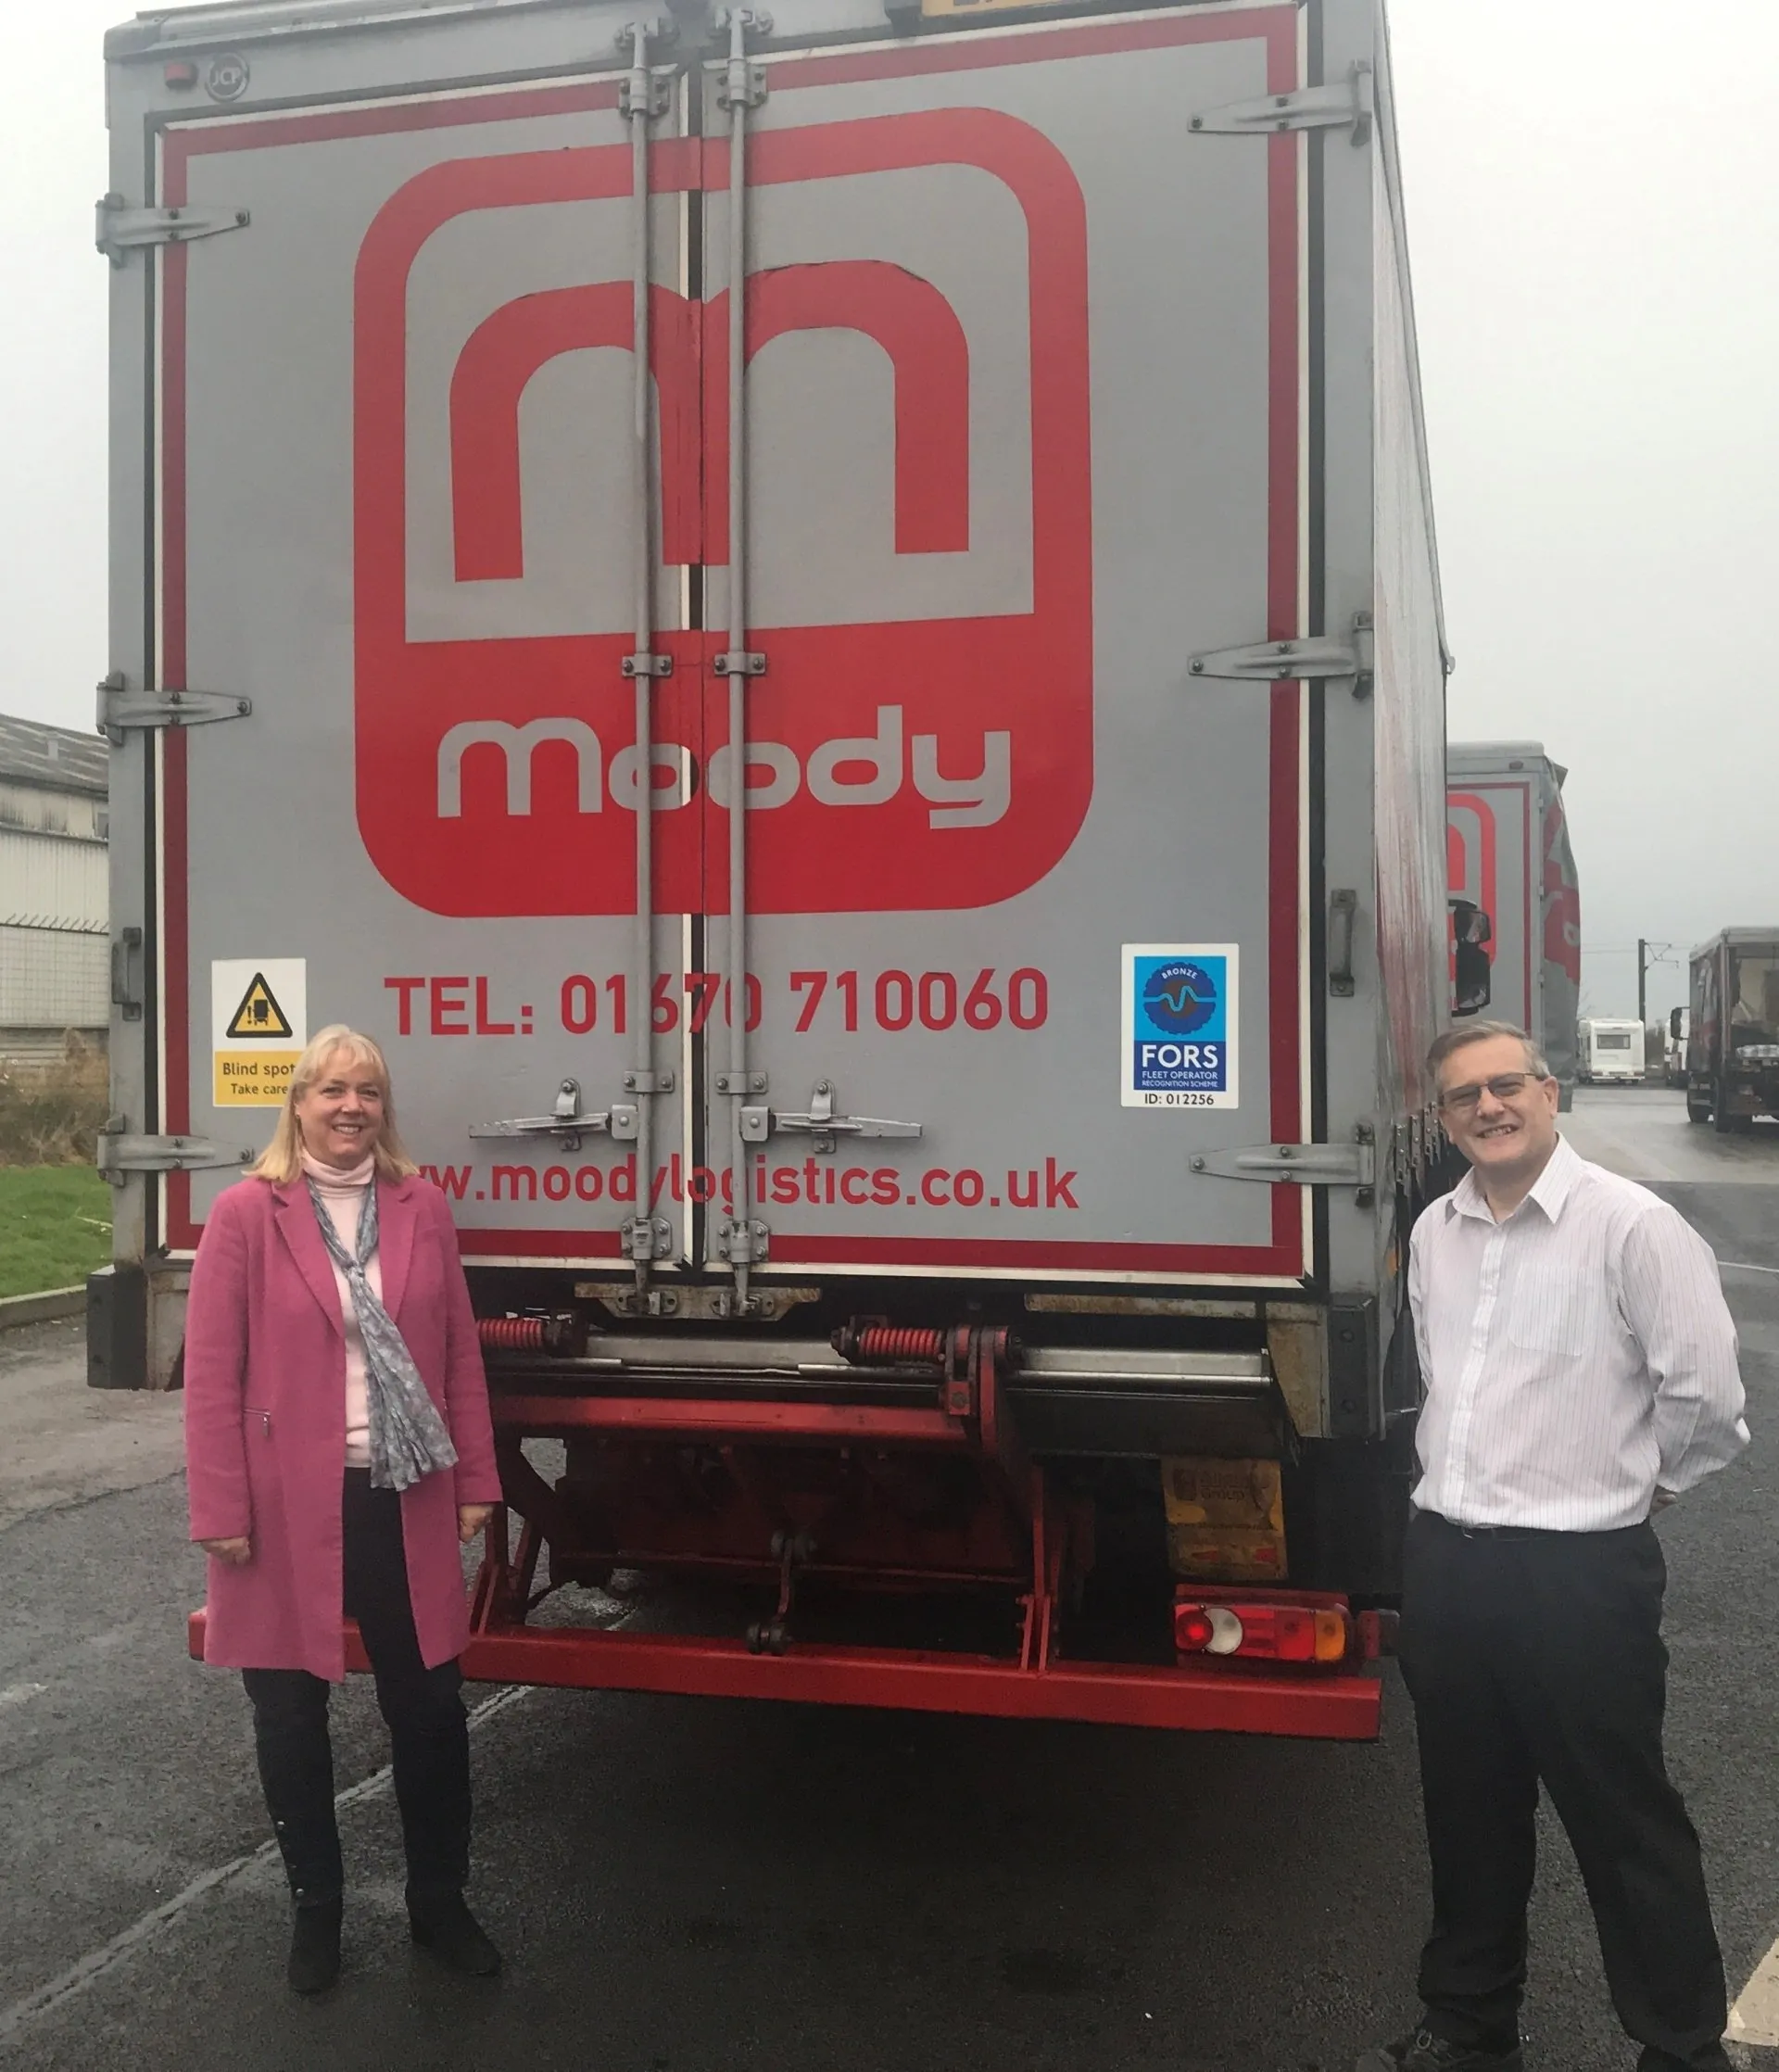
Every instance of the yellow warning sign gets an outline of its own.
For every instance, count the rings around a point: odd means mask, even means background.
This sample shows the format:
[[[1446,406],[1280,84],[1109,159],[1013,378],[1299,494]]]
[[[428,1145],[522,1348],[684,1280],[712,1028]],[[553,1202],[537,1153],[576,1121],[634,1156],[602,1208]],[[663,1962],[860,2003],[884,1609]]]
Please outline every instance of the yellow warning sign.
[[[218,1109],[274,1108],[284,1102],[307,1040],[307,967],[304,959],[262,954],[214,961],[211,966],[211,1037],[213,1101]]]
[[[217,1107],[281,1105],[293,1078],[298,1053],[244,1050],[231,1051],[218,1050],[213,1055],[215,1080],[214,1097]]]
[[[263,973],[256,971],[235,1011],[228,1022],[225,1036],[231,1042],[259,1040],[287,1043],[293,1036],[293,1027],[272,992]]]

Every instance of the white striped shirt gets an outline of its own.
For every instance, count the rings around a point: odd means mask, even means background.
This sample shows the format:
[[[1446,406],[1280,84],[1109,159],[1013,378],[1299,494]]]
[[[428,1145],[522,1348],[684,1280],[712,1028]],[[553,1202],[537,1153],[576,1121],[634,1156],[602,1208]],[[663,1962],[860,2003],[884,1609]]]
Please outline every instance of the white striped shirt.
[[[1457,1522],[1595,1532],[1634,1525],[1649,1515],[1657,1487],[1679,1495],[1727,1463],[1748,1441],[1735,1335],[1710,1249],[1672,1207],[1647,1190],[1584,1160],[1561,1138],[1537,1182],[1511,1216],[1495,1223],[1472,1171],[1419,1218],[1412,1236],[1409,1293],[1426,1394],[1417,1433],[1421,1472],[1412,1502]]]

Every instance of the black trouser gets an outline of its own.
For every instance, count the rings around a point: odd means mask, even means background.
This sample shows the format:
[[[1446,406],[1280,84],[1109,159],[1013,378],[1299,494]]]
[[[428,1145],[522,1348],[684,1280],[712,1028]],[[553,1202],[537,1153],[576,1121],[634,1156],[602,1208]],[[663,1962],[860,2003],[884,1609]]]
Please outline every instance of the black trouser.
[[[467,1880],[471,1807],[468,1734],[456,1661],[428,1670],[423,1663],[411,1615],[398,1494],[372,1487],[368,1470],[347,1470],[343,1491],[344,1611],[357,1620],[372,1664],[380,1709],[390,1731],[395,1791],[402,1821],[410,1890],[461,1889]],[[343,1867],[334,1809],[332,1753],[328,1729],[329,1683],[303,1670],[247,1670],[243,1677],[254,1713],[256,1746],[262,1785],[294,1896],[299,1905],[334,1901],[343,1890]]]
[[[1422,1958],[1419,1988],[1433,2032],[1471,2048],[1504,2048],[1514,2040],[1526,1968],[1526,1918],[1534,1869],[1536,1800],[1541,1780],[1571,1841],[1595,1914],[1609,1989],[1623,2028],[1644,2047],[1640,2072],[1708,2072],[1728,2066],[1720,2041],[1727,2015],[1724,1981],[1695,1832],[1664,1765],[1661,1741],[1668,1655],[1659,1633],[1666,1573],[1659,1539],[1647,1524],[1608,1533],[1468,1533],[1434,1514],[1418,1514],[1409,1525],[1400,1651],[1416,1710],[1433,1892],[1433,1927]]]

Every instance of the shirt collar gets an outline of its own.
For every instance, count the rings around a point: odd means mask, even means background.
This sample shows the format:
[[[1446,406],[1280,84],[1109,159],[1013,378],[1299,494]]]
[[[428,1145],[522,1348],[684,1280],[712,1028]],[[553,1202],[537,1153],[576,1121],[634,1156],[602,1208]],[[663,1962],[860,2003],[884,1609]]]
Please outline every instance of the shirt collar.
[[[1537,1205],[1548,1223],[1557,1224],[1567,1201],[1582,1175],[1583,1161],[1559,1132],[1553,1154],[1524,1200]],[[1447,1216],[1461,1215],[1494,1223],[1494,1218],[1471,1168],[1446,1198]]]

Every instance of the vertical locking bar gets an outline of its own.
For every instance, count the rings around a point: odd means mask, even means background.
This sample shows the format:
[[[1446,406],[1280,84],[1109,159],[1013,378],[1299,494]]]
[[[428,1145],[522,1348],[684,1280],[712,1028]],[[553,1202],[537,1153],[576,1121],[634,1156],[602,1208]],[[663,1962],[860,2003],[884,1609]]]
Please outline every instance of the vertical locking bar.
[[[637,780],[636,881],[631,986],[633,1080],[636,1102],[637,1210],[621,1228],[625,1249],[634,1265],[638,1293],[645,1292],[656,1252],[656,1232],[650,1203],[654,1110],[652,1006],[654,909],[652,896],[653,808],[652,703],[657,675],[663,674],[652,651],[654,544],[650,412],[650,135],[653,99],[648,58],[650,21],[627,23],[624,34],[633,44],[633,62],[624,110],[631,123],[632,162],[631,253],[633,272],[633,443],[631,531],[633,539],[635,651],[625,666],[634,679]]]
[[[763,23],[753,11],[735,6],[727,14],[729,44],[725,86],[730,125],[727,234],[729,483],[729,638],[726,657],[730,755],[728,982],[730,1141],[733,1182],[726,1250],[734,1271],[738,1311],[745,1314],[755,1246],[751,1210],[750,1161],[743,1135],[743,1109],[750,1103],[747,1028],[748,899],[746,853],[748,623],[745,379],[747,117],[753,95],[746,50],[746,31]]]

